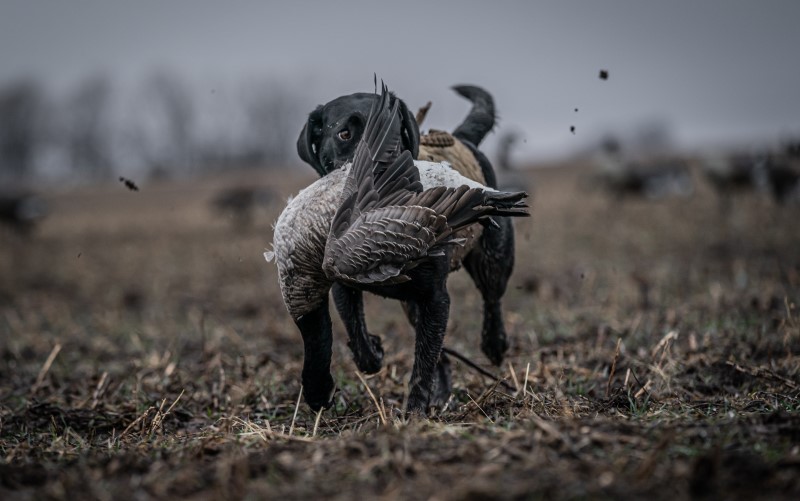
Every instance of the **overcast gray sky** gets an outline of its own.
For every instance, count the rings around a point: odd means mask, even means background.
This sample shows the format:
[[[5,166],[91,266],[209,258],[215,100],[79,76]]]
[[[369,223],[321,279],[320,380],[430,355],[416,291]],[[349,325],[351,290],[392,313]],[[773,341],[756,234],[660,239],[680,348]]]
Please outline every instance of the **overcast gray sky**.
[[[0,3],[0,82],[24,76],[40,77],[52,88],[63,88],[92,73],[105,72],[123,84],[140,81],[153,68],[171,68],[198,82],[235,81],[267,76],[294,84],[310,106],[350,92],[371,90],[373,71],[414,109],[430,99],[434,102],[428,125],[451,130],[465,114],[467,105],[448,89],[453,83],[479,83],[494,94],[501,117],[501,129],[521,130],[527,139],[519,156],[545,157],[563,153],[608,130],[630,130],[638,124],[659,118],[668,122],[681,144],[691,146],[738,140],[746,143],[800,134],[800,66],[797,53],[800,43],[800,0],[680,0],[494,1],[468,0],[441,2],[411,0],[388,2],[348,0],[318,2],[298,1],[157,1],[113,2],[109,1],[7,0]],[[597,79],[600,68],[610,71],[608,81]],[[300,115],[293,126],[299,131],[304,119]]]

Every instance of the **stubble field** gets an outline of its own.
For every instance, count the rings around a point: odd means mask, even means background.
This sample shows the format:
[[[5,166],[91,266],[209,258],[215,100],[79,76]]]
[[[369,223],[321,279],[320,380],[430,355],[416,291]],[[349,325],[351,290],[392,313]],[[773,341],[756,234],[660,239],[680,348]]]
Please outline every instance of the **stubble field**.
[[[342,322],[334,318],[334,375],[338,388],[334,407],[318,416],[298,401],[303,344],[281,301],[275,266],[261,256],[271,241],[271,227],[287,196],[314,179],[309,176],[263,173],[192,182],[145,185],[137,193],[119,185],[47,193],[52,213],[31,238],[22,238],[0,227],[0,494],[3,499],[327,498],[498,499],[539,498],[800,498],[800,222],[796,208],[778,208],[757,194],[737,195],[729,212],[721,213],[716,196],[699,178],[691,199],[613,202],[578,180],[587,171],[580,165],[531,172],[533,217],[516,221],[517,265],[504,302],[512,348],[502,367],[492,368],[479,350],[481,298],[463,270],[450,276],[451,316],[445,343],[505,380],[503,385],[454,360],[454,393],[446,408],[425,419],[405,419],[400,411],[413,358],[413,334],[397,302],[367,297],[367,320],[371,332],[383,336],[386,366],[378,375],[361,378],[348,352]],[[268,206],[258,208],[253,225],[242,230],[208,208],[218,189],[238,182],[268,185],[276,195]]]

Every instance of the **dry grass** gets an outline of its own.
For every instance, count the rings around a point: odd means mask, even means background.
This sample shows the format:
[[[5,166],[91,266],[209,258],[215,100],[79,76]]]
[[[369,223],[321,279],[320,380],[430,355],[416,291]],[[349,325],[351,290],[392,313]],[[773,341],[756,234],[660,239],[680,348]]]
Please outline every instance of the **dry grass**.
[[[238,232],[206,208],[220,182],[149,186],[132,193],[118,186],[50,194],[54,213],[33,239],[22,239],[3,230],[0,262],[0,497],[9,498],[213,498],[274,497],[390,498],[649,497],[798,498],[800,492],[800,228],[795,212],[777,210],[755,195],[738,198],[731,214],[719,214],[714,196],[702,186],[691,200],[613,203],[578,188],[579,167],[536,172],[534,217],[517,223],[517,269],[506,298],[507,324],[515,342],[506,365],[496,371],[512,391],[454,361],[455,393],[446,408],[429,419],[405,420],[400,413],[412,360],[412,334],[397,303],[370,297],[367,302],[369,328],[384,337],[386,369],[371,378],[358,375],[346,349],[342,324],[336,321],[334,374],[339,387],[334,408],[317,416],[298,402],[302,343],[280,300],[275,271],[260,255],[271,239],[269,225],[282,206],[277,200],[250,231]],[[479,350],[480,298],[462,271],[450,279],[453,308],[446,344],[487,366]],[[286,195],[310,179],[271,179],[276,190]]]

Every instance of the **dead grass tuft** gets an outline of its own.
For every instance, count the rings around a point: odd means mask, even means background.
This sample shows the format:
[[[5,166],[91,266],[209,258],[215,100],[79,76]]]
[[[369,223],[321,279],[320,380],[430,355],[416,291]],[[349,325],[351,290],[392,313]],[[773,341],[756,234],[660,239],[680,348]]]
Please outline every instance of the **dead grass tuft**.
[[[446,344],[466,356],[466,362],[453,357],[454,393],[447,406],[426,419],[404,417],[401,412],[413,356],[413,338],[398,304],[367,297],[370,330],[383,336],[386,353],[385,369],[367,379],[357,372],[347,351],[341,322],[335,321],[334,375],[338,389],[332,409],[314,414],[299,400],[302,343],[282,304],[273,267],[260,256],[270,239],[269,225],[281,208],[276,204],[256,218],[253,230],[233,232],[206,209],[215,184],[155,186],[121,202],[112,188],[52,194],[53,215],[34,239],[4,239],[0,258],[0,498],[163,498],[388,497],[453,499],[530,497],[797,498],[800,490],[800,321],[796,310],[800,299],[800,237],[794,216],[752,196],[739,198],[728,216],[720,215],[712,195],[701,191],[687,201],[611,203],[577,188],[578,168],[535,172],[537,189],[532,220],[517,222],[518,262],[504,303],[514,344],[502,369],[491,367],[479,351],[481,298],[462,272],[449,279],[453,308]],[[288,178],[274,183],[285,195],[304,182]]]

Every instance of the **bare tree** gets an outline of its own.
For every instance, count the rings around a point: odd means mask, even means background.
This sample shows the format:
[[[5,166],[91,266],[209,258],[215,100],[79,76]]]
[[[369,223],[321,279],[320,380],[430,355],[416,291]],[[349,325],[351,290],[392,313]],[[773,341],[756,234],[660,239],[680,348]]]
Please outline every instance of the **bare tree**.
[[[42,92],[36,82],[29,80],[22,80],[8,85],[0,90],[0,177],[18,181],[23,180],[31,176],[35,168],[36,155],[46,136],[42,115],[44,108],[44,100]]]
[[[110,81],[102,75],[89,78],[80,84],[72,95],[68,97],[63,112],[63,128],[62,133],[71,167],[76,172],[90,179],[101,179],[109,176],[112,169],[111,144],[111,121],[109,115],[109,107],[112,90]]]
[[[161,71],[153,74],[144,84],[138,112],[143,114],[132,132],[132,141],[149,168],[155,170],[188,170],[193,163],[194,149],[193,127],[195,117],[194,102],[188,86],[175,74]]]
[[[242,102],[246,119],[246,130],[244,136],[243,152],[254,161],[274,166],[286,164],[294,156],[296,136],[300,129],[295,130],[296,118],[301,115],[297,96],[289,87],[272,81],[251,84],[242,95]]]

